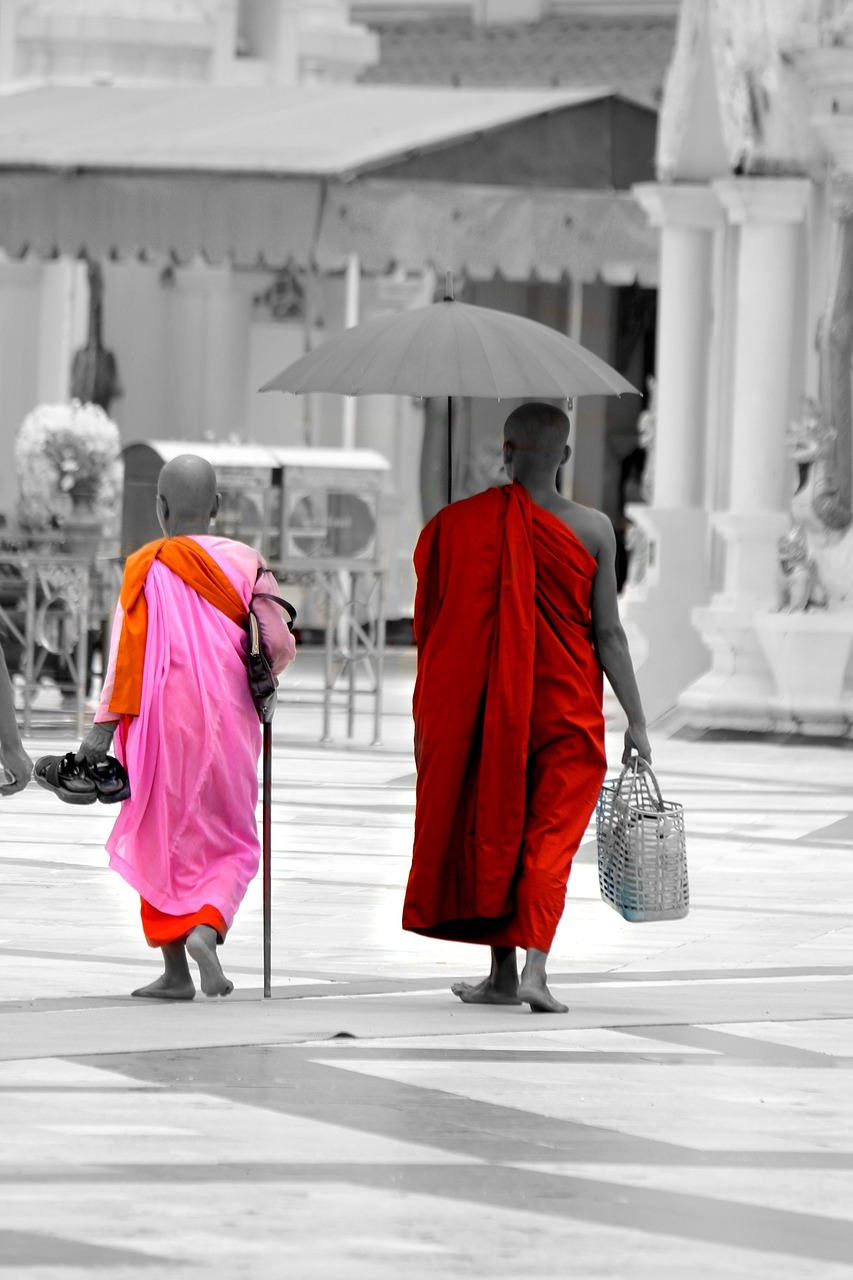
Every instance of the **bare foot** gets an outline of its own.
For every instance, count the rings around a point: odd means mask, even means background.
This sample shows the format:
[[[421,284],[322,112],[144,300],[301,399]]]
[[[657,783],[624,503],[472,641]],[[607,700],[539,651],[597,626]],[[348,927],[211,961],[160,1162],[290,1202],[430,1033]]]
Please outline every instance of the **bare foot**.
[[[234,985],[224,974],[216,952],[216,934],[213,928],[207,925],[198,925],[189,934],[186,941],[186,950],[199,967],[202,992],[207,997],[225,997],[234,991]]]
[[[497,986],[490,975],[479,983],[475,984],[460,981],[452,984],[451,990],[463,1003],[503,1005],[517,1005],[522,1003],[516,990],[509,988]]]
[[[166,1000],[191,1001],[196,993],[196,988],[191,978],[177,980],[167,974],[163,974],[153,982],[131,992],[132,997]]]
[[[529,1004],[532,1012],[559,1013],[568,1013],[568,1007],[557,1000],[551,993],[542,975],[527,975],[523,972],[518,991],[520,1002]]]

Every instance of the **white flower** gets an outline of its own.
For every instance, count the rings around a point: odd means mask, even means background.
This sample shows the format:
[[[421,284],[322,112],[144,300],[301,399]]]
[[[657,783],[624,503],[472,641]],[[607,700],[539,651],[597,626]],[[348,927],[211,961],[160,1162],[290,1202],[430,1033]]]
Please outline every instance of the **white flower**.
[[[19,483],[19,520],[23,527],[34,529],[60,524],[72,513],[74,495],[86,497],[103,525],[112,525],[117,518],[122,486],[121,445],[118,427],[98,405],[73,402],[37,406],[24,420],[16,437],[15,454]]]

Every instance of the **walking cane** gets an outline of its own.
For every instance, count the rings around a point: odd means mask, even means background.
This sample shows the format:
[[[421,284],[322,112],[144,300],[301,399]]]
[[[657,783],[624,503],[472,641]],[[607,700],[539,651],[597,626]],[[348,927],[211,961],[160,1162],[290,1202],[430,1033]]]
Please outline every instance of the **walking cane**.
[[[250,603],[248,614],[249,630],[249,650],[248,657],[250,685],[262,725],[262,883],[263,905],[263,998],[271,998],[271,881],[272,721],[277,699],[277,682],[262,651],[259,622]],[[288,627],[292,632],[297,610],[282,597],[255,591],[253,599],[263,598],[278,603],[289,617]],[[262,566],[258,571],[258,577],[269,570]]]
[[[262,823],[263,883],[263,998],[271,998],[271,798],[272,728],[270,720],[264,720],[263,724]]]

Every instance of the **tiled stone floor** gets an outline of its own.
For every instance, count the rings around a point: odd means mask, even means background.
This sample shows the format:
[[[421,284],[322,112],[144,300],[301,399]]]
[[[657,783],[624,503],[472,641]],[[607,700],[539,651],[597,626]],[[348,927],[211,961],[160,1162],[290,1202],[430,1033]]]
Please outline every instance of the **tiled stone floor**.
[[[274,1000],[261,1000],[260,891],[254,885],[222,957],[239,988],[229,1001],[166,1007],[131,1002],[126,993],[156,971],[139,933],[135,897],[104,867],[103,841],[112,820],[107,807],[68,808],[35,787],[3,804],[0,878],[0,1274],[36,1280],[149,1276],[316,1280],[554,1277],[677,1280],[725,1277],[832,1280],[853,1275],[853,752],[840,748],[654,738],[664,790],[687,806],[693,909],[683,922],[632,927],[600,903],[592,842],[578,856],[551,967],[555,986],[572,1008],[564,1018],[460,1006],[447,991],[452,978],[481,971],[477,950],[404,936],[398,919],[410,848],[414,782],[407,709],[411,671],[403,659],[391,673],[382,745],[319,747],[317,708],[286,703],[276,723],[274,827]],[[31,741],[38,754],[60,743]]]

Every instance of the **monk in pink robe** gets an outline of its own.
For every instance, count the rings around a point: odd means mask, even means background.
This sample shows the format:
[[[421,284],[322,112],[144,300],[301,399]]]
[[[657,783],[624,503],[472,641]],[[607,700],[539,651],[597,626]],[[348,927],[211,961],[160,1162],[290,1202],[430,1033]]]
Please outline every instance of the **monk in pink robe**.
[[[197,962],[205,995],[227,996],[234,988],[223,972],[217,954],[259,864],[260,852],[255,815],[261,729],[248,684],[246,612],[254,593],[280,594],[277,585],[257,552],[242,543],[208,534],[219,505],[215,473],[205,459],[185,454],[164,466],[158,485],[158,515],[166,538],[129,557],[113,631],[110,658],[94,726],[81,745],[78,759],[103,760],[111,747],[128,772],[132,794],[124,803],[107,844],[111,866],[141,895],[143,928],[148,944],[162,949],[166,970],[156,981],[133,992],[135,996],[188,1001],[196,992],[186,953]],[[260,598],[255,605],[265,652],[276,675],[294,658],[295,644],[278,605]]]

